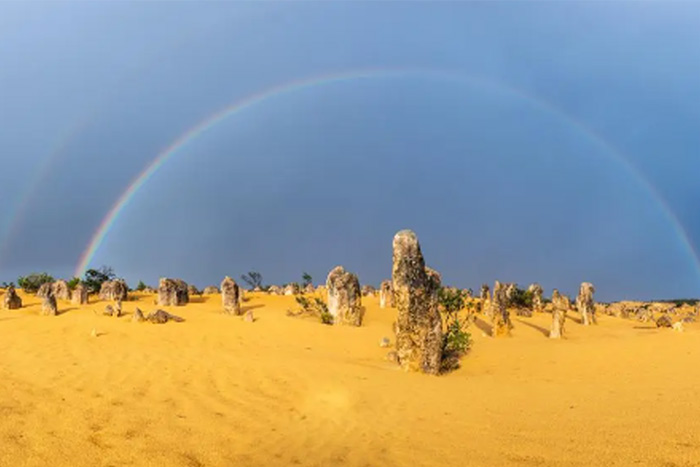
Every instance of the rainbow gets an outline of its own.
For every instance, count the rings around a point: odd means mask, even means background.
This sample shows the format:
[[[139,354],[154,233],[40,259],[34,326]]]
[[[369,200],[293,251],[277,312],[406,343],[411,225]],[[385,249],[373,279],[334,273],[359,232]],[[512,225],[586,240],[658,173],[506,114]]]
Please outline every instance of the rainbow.
[[[656,201],[676,231],[684,246],[692,256],[698,274],[700,278],[700,262],[698,255],[681,223],[665,200],[643,174],[625,157],[603,138],[583,123],[546,101],[511,86],[474,76],[445,71],[418,69],[369,69],[316,76],[288,82],[265,89],[255,94],[243,98],[209,116],[182,134],[161,152],[153,160],[129,185],[107,213],[92,236],[87,247],[80,256],[74,275],[81,276],[87,269],[96,253],[119,216],[142,186],[176,153],[226,119],[273,98],[306,89],[336,83],[364,79],[412,75],[424,76],[466,84],[476,84],[518,97],[544,110],[566,122],[597,145],[618,162],[643,185]]]

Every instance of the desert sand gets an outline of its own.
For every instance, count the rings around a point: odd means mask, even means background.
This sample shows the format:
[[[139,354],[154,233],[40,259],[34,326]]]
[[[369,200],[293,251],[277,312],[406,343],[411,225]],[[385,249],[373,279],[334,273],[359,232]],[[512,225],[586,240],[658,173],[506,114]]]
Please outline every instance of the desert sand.
[[[286,317],[286,310],[295,306],[294,297],[250,294],[242,309],[253,309],[255,323],[223,314],[219,294],[194,298],[188,306],[163,308],[186,319],[184,323],[131,323],[131,314],[136,306],[147,312],[156,309],[153,295],[136,294],[133,301],[124,302],[125,317],[100,316],[106,301],[77,306],[59,301],[60,316],[39,316],[39,298],[19,292],[26,306],[19,310],[0,310],[0,465],[180,466],[339,465],[363,466],[528,465],[634,465],[667,466],[700,465],[700,327],[690,323],[683,332],[601,315],[597,326],[583,327],[577,312],[568,313],[565,340],[547,339],[551,314],[538,314],[531,318],[513,317],[512,338],[491,339],[484,318],[470,328],[474,343],[459,369],[442,377],[405,373],[384,358],[389,349],[378,346],[382,337],[390,337],[396,309],[379,309],[377,298],[362,298],[367,310],[362,327],[325,326],[311,318]]]

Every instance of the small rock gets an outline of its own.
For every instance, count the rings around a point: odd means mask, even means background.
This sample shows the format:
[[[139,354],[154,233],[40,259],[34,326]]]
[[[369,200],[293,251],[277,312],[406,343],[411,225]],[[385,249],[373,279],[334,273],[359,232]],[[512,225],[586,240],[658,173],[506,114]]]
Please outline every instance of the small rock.
[[[683,322],[675,322],[672,327],[674,331],[681,332],[685,331],[684,330],[684,327]]]
[[[389,347],[391,343],[389,338],[387,337],[383,337],[379,343],[380,347]]]
[[[668,315],[664,314],[656,320],[656,326],[660,328],[663,327],[667,328],[671,328],[673,325],[671,318]]]
[[[106,305],[104,312],[105,315],[112,316],[115,314],[115,310],[113,306],[111,305]]]
[[[97,337],[98,335],[98,334],[95,328],[93,328],[90,335],[92,336],[90,337]]]
[[[393,363],[398,363],[398,355],[396,351],[392,351],[388,352],[385,358],[389,361]]]
[[[145,319],[155,324],[163,324],[169,321],[181,322],[185,320],[178,316],[169,313],[163,310],[158,310],[151,313]]]
[[[251,323],[255,321],[254,315],[252,310],[248,310],[245,314],[244,316],[244,320],[245,322],[249,322]]]
[[[132,321],[135,322],[142,322],[146,320],[145,316],[144,316],[142,311],[137,307],[134,312],[132,317]]]

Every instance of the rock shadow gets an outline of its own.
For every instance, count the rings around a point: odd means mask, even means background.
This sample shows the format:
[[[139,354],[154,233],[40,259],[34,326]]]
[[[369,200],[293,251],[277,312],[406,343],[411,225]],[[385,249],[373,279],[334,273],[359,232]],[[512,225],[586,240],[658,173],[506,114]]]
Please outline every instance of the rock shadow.
[[[544,337],[545,337],[549,338],[550,330],[546,329],[541,326],[530,323],[521,319],[517,319],[515,320],[524,325],[532,328],[538,331],[544,335]]]

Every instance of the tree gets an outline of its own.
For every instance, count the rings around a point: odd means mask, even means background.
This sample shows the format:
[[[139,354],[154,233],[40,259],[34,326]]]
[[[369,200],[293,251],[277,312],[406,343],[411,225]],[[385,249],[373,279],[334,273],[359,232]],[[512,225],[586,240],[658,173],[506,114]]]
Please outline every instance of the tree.
[[[50,283],[54,282],[54,278],[45,272],[40,273],[32,273],[26,276],[22,276],[18,278],[17,283],[21,289],[29,293],[36,293],[41,286],[46,283]]]
[[[302,288],[304,288],[310,285],[312,285],[312,276],[306,272],[303,272],[302,279]]]
[[[75,289],[78,284],[80,284],[81,280],[79,277],[74,277],[69,281],[67,283],[68,287],[71,291]]]
[[[241,279],[249,285],[250,289],[263,288],[262,283],[262,275],[255,271],[251,271],[241,276]]]
[[[85,272],[84,279],[84,283],[88,289],[89,293],[99,293],[100,290],[103,283],[115,279],[116,275],[111,267],[107,266],[103,266],[98,269],[90,269]]]
[[[142,281],[138,281],[140,282],[137,285],[136,290],[140,292],[144,291],[148,286]]]

